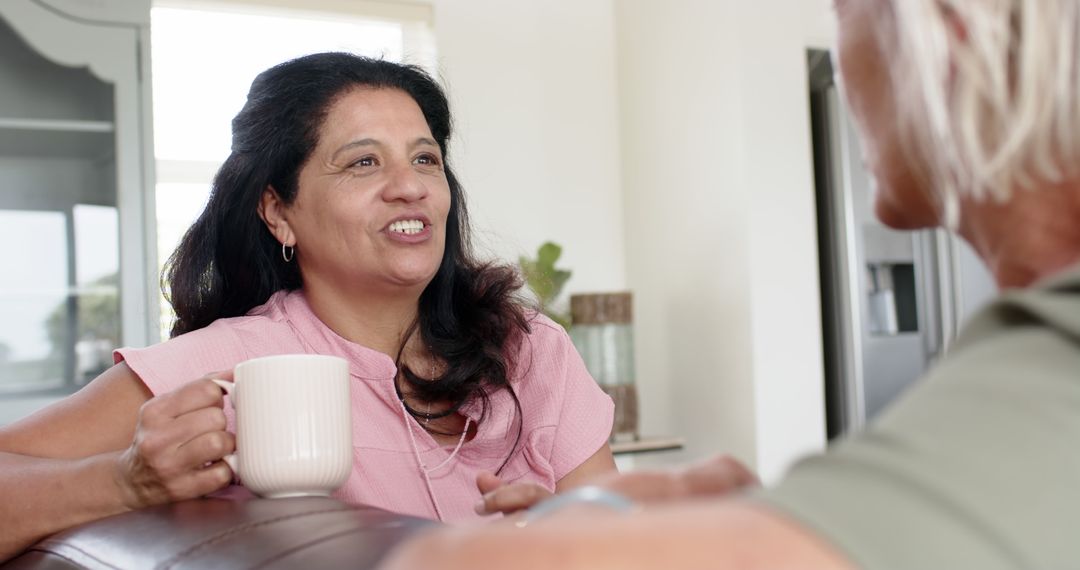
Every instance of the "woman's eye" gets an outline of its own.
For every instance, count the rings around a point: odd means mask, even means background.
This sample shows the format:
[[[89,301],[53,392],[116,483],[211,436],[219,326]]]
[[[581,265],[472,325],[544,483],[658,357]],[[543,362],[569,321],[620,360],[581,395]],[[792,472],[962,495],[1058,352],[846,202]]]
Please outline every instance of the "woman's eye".
[[[373,157],[367,156],[369,157],[363,157],[354,162],[352,166],[364,167],[368,167],[377,165],[377,160]]]
[[[426,165],[432,165],[436,166],[439,165],[439,161],[437,157],[431,154],[423,154],[419,156],[413,161],[417,164]]]

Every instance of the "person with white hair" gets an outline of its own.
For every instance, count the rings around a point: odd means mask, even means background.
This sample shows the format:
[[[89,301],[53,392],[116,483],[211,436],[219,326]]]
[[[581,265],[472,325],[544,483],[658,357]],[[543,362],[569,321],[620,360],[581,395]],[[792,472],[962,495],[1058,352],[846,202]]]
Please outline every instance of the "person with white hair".
[[[837,0],[838,67],[846,97],[861,130],[866,162],[878,182],[875,213],[885,223],[900,230],[941,226],[956,231],[973,246],[994,274],[1002,295],[972,319],[946,357],[870,427],[817,456],[801,461],[772,489],[734,493],[739,481],[724,464],[710,464],[679,473],[631,474],[606,478],[569,508],[558,508],[567,498],[541,504],[515,523],[472,530],[441,530],[407,544],[388,565],[392,568],[607,568],[873,568],[924,569],[1075,568],[1080,562],[1080,252],[1080,3],[1076,0]]]

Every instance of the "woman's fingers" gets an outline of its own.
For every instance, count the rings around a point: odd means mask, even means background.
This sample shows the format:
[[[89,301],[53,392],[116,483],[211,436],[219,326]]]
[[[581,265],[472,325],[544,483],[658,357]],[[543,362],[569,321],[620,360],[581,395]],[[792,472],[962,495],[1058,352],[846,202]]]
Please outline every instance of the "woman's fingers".
[[[231,483],[233,474],[230,468],[222,461],[217,461],[205,467],[187,472],[183,475],[170,481],[168,491],[173,500],[180,500],[204,496],[219,490]]]
[[[185,413],[165,428],[170,432],[170,438],[177,442],[178,448],[199,436],[207,433],[220,432],[226,432],[226,419],[223,409],[215,407],[208,407]]]
[[[553,495],[550,491],[536,483],[515,483],[501,486],[494,490],[485,494],[475,507],[477,514],[489,514],[498,513],[509,514],[526,509],[539,502]]]
[[[201,469],[208,463],[218,461],[235,450],[235,438],[231,433],[224,431],[215,431],[202,434],[180,446],[176,454],[178,463],[188,470],[196,470]]]
[[[139,414],[139,423],[146,427],[153,427],[167,423],[187,413],[207,407],[223,407],[224,401],[224,395],[221,388],[209,380],[214,374],[186,384],[174,391],[159,395],[147,401],[141,408]]]
[[[120,456],[122,482],[130,506],[139,507],[197,497],[216,490],[228,484],[232,476],[231,470],[220,460],[235,449],[235,437],[226,431],[222,389],[209,380],[213,378],[230,379],[231,371],[210,374],[187,384],[172,392],[157,396],[146,402],[140,410],[132,446]]]
[[[482,471],[477,475],[476,484],[478,489],[483,496],[494,491],[504,484],[500,477],[489,471]]]

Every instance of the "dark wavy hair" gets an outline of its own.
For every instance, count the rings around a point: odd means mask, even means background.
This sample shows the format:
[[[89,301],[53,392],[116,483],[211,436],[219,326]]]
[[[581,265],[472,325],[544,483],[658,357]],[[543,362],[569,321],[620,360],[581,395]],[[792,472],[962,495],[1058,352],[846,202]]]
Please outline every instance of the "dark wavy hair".
[[[171,332],[172,337],[205,327],[217,319],[243,315],[267,301],[275,291],[299,289],[304,281],[297,263],[284,263],[280,245],[256,212],[265,188],[273,187],[283,202],[290,205],[297,197],[299,172],[316,146],[328,110],[339,97],[358,87],[401,90],[417,103],[444,156],[444,168],[451,195],[443,258],[436,274],[419,298],[418,319],[408,327],[396,357],[402,377],[418,400],[427,402],[450,401],[456,409],[472,398],[482,398],[486,415],[489,392],[507,387],[520,413],[520,405],[509,382],[515,348],[530,328],[517,292],[521,285],[519,274],[510,267],[477,262],[470,247],[468,218],[463,190],[449,164],[448,144],[451,133],[451,117],[446,96],[435,80],[417,67],[343,53],[319,53],[284,62],[261,73],[252,84],[246,103],[233,122],[232,152],[214,178],[209,203],[170,258],[163,277],[163,287],[177,317]],[[418,331],[426,347],[448,365],[437,379],[423,379],[401,362],[405,341]]]

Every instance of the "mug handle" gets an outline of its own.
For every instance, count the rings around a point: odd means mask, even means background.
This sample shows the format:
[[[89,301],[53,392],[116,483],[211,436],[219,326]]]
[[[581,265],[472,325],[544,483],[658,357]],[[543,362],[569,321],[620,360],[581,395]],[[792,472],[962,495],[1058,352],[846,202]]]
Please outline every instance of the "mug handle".
[[[237,454],[235,452],[224,456],[222,459],[230,468],[233,473],[234,479],[238,479],[239,475],[239,467]],[[235,399],[234,393],[235,383],[220,379],[209,379],[214,383],[220,387],[228,397]]]

